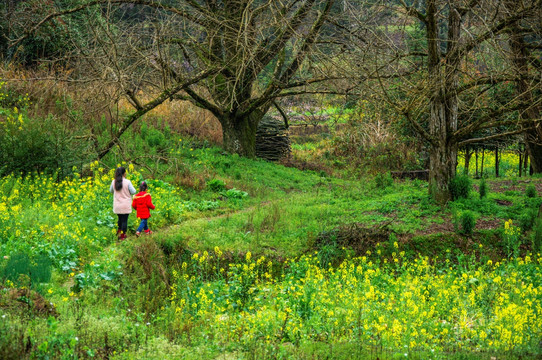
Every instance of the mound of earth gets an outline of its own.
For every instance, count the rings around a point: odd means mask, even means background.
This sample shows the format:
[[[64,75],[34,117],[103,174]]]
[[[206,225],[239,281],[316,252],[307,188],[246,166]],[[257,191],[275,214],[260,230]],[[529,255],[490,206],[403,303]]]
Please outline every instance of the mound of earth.
[[[44,316],[46,317],[51,316],[58,317],[58,313],[54,305],[48,301],[41,295],[35,291],[27,289],[9,289],[5,288],[0,291],[0,307],[12,310],[26,310],[30,311],[37,316]]]

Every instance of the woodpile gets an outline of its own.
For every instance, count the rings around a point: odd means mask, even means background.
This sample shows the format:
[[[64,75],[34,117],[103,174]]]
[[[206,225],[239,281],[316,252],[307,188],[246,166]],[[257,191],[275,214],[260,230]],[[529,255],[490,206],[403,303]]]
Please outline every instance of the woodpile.
[[[378,243],[384,243],[388,241],[391,233],[388,225],[393,221],[392,220],[376,226],[368,227],[361,223],[354,223],[344,224],[330,230],[321,232],[316,238],[314,244],[314,248],[318,250],[331,246],[339,249],[346,248],[353,249],[356,254],[365,254],[367,250],[373,250]]]
[[[260,122],[257,131],[255,148],[257,157],[270,161],[278,161],[283,158],[288,157],[291,152],[290,141],[286,126],[283,121],[275,119],[271,117],[264,117]]]

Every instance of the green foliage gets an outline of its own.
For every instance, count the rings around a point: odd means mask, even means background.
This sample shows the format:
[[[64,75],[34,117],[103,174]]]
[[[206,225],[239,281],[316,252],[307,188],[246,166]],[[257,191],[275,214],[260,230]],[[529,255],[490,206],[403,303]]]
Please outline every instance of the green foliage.
[[[476,215],[471,211],[466,210],[458,214],[458,218],[457,221],[459,225],[459,231],[460,233],[468,236],[472,236],[474,230],[476,225]]]
[[[247,197],[249,193],[233,188],[226,191],[221,192],[222,195],[230,199],[242,199]]]
[[[48,256],[44,255],[39,255],[32,259],[26,253],[15,253],[9,258],[4,266],[0,270],[0,276],[3,282],[8,280],[20,287],[25,286],[30,286],[34,288],[42,283],[48,282],[51,278],[52,270],[52,265]],[[30,283],[26,283],[27,280]]]
[[[512,219],[505,222],[503,234],[503,241],[506,248],[507,254],[508,257],[512,257],[517,258],[519,255],[519,250],[521,243],[521,232],[520,228],[514,225]]]
[[[480,198],[484,198],[487,197],[488,191],[488,187],[486,182],[484,178],[482,178],[481,182],[480,180],[479,190]]]
[[[47,321],[47,328],[48,336],[37,346],[37,350],[35,354],[38,359],[48,360],[49,359],[59,359],[66,360],[75,358],[75,348],[79,339],[72,333],[63,333],[58,330],[58,320],[53,317],[49,317]]]
[[[390,172],[387,172],[383,173],[378,173],[374,178],[376,188],[381,189],[387,188],[393,184],[393,179],[391,176]]]
[[[470,191],[472,187],[472,183],[471,179],[467,176],[455,176],[450,182],[449,186],[452,198],[454,201],[461,198],[468,198]]]
[[[226,185],[223,180],[217,179],[213,179],[209,181],[208,181],[206,185],[210,190],[214,192],[218,192],[222,191],[226,189]]]
[[[528,208],[520,215],[519,220],[519,224],[522,231],[522,232],[526,232],[531,230],[534,226],[538,211],[532,208]]]
[[[85,156],[84,148],[77,138],[77,133],[64,125],[51,115],[41,119],[29,118],[26,111],[28,104],[28,97],[16,98],[14,94],[6,92],[3,88],[4,83],[0,83],[0,99],[5,106],[15,103],[21,107],[0,107],[0,117],[7,119],[0,123],[0,177],[12,173],[19,173],[26,174],[34,172],[46,172],[51,174],[60,171],[60,175],[70,174],[73,166],[80,166]]]
[[[527,185],[526,189],[525,190],[525,196],[529,198],[533,198],[537,197],[537,191],[535,185],[531,183],[532,184]]]
[[[78,12],[53,18],[40,26],[37,30],[27,34],[26,31],[48,15],[58,11],[57,5],[72,8],[81,4],[81,0],[60,0],[54,1],[26,0],[24,1],[3,1],[0,5],[0,53],[14,64],[21,64],[25,66],[31,66],[42,65],[48,61],[54,60],[58,63],[64,63],[69,52],[77,49],[84,48],[91,35],[86,28],[88,21],[103,22],[102,12],[96,7],[91,7]],[[17,47],[10,47],[7,40],[21,37],[24,33],[26,37]]]
[[[532,248],[534,253],[542,253],[542,220],[541,218],[537,218],[534,223],[534,230],[532,236]]]

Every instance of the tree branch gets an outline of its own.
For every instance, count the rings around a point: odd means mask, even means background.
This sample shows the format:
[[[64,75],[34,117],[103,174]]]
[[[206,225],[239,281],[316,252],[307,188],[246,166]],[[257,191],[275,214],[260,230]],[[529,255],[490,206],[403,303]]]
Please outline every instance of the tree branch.
[[[203,72],[192,78],[181,83],[178,83],[174,86],[164,91],[154,99],[143,105],[133,113],[127,116],[115,134],[115,136],[108,143],[98,154],[98,159],[102,159],[112,148],[118,141],[118,140],[127,129],[138,119],[145,114],[158,106],[168,99],[172,98],[175,94],[184,89],[217,71],[216,69],[209,69]]]
[[[508,132],[504,133],[497,134],[489,136],[477,138],[468,139],[457,143],[458,147],[461,147],[468,144],[473,143],[481,142],[485,142],[489,140],[505,137],[519,134],[525,132],[525,131],[534,129],[534,127],[528,127],[530,128],[526,128]]]

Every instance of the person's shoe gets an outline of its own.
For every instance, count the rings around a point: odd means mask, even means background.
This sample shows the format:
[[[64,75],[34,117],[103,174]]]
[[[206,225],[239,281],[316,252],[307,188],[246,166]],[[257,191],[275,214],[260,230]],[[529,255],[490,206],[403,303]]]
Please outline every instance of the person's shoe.
[[[145,230],[145,234],[147,235],[151,235],[153,232],[149,229],[150,230]]]
[[[139,237],[141,235],[141,231],[140,233],[139,231],[135,233],[136,237]]]
[[[120,239],[122,232],[120,229],[118,229],[116,235],[118,239]]]
[[[119,238],[121,241],[126,239],[127,237],[128,236],[124,233],[123,232],[120,236],[120,238]]]

